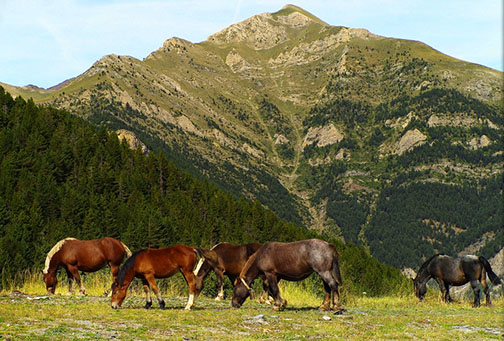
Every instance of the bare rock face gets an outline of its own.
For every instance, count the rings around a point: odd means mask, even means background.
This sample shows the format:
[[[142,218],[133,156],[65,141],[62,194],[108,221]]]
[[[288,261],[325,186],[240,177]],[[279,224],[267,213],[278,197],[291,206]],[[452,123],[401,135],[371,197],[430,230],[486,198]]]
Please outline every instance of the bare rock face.
[[[310,128],[307,134],[304,139],[302,146],[303,148],[316,142],[317,142],[317,147],[322,147],[336,143],[340,142],[345,137],[332,123],[328,125],[323,127]]]
[[[427,137],[423,134],[417,129],[413,129],[415,130],[410,130],[405,133],[401,138],[397,145],[397,146],[393,152],[395,154],[401,155],[405,152],[412,149],[425,143]]]
[[[469,143],[469,145],[472,150],[474,150],[485,147],[491,144],[491,140],[485,135],[482,135],[479,139],[477,138],[473,138]]]
[[[228,54],[226,57],[226,63],[231,69],[233,73],[238,73],[250,70],[260,70],[260,67],[255,66],[251,64],[246,60],[234,49],[232,49]]]
[[[257,50],[269,49],[287,40],[287,34],[285,26],[275,25],[272,17],[269,13],[259,14],[248,19],[233,25],[209,37],[208,41],[220,45],[239,42],[245,42],[251,47]]]
[[[116,131],[117,134],[119,139],[121,140],[125,139],[129,145],[131,149],[135,149],[136,150],[139,146],[140,147],[143,153],[147,154],[149,150],[148,149],[146,145],[132,132],[127,130],[122,129]]]

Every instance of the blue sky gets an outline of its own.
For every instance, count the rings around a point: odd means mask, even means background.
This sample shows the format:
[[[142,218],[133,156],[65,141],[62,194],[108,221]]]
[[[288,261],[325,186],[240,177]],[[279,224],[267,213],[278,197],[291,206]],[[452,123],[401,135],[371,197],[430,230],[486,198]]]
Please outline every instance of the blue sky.
[[[0,0],[0,82],[20,86],[31,84],[43,87],[49,87],[82,73],[105,54],[129,55],[141,59],[161,46],[166,39],[175,36],[197,43],[205,40],[210,35],[234,23],[263,12],[274,12],[286,5],[287,1],[265,0],[260,1],[196,0]],[[377,0],[291,1],[291,3],[303,8],[331,25],[365,28],[376,34],[389,37],[418,40],[450,56],[503,71],[502,0]]]

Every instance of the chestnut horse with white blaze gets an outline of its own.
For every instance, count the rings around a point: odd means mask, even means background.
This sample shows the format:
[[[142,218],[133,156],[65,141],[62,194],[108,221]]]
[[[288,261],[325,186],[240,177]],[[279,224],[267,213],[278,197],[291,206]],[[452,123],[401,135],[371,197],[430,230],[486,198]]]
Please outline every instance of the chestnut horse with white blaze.
[[[44,283],[49,294],[54,294],[56,289],[57,281],[57,271],[62,266],[67,272],[69,284],[69,293],[73,294],[73,279],[75,279],[80,288],[80,293],[85,295],[85,288],[83,283],[80,278],[79,271],[86,272],[94,272],[99,270],[108,264],[110,267],[114,280],[118,272],[120,265],[125,255],[131,256],[131,252],[126,245],[116,239],[109,237],[95,240],[78,240],[74,238],[67,238],[60,241],[49,251],[45,261],[45,268],[42,270]]]
[[[232,302],[232,307],[239,308],[251,293],[251,284],[259,275],[264,275],[265,283],[270,295],[274,298],[273,310],[281,310],[285,307],[287,302],[281,298],[277,282],[281,279],[289,281],[299,281],[304,279],[314,272],[318,273],[323,281],[326,294],[320,310],[329,310],[331,306],[331,293],[333,309],[339,309],[339,297],[338,286],[342,284],[338,260],[338,253],[335,246],[319,239],[310,239],[289,243],[271,242],[264,245],[249,258],[235,284]]]
[[[135,277],[141,279],[146,296],[146,310],[152,306],[152,302],[150,292],[151,287],[158,300],[161,309],[165,309],[165,303],[160,293],[155,278],[167,278],[173,276],[179,271],[181,272],[188,285],[189,291],[189,297],[185,309],[189,311],[194,302],[195,296],[195,281],[193,272],[196,262],[197,250],[183,245],[176,245],[167,248],[155,249],[148,248],[137,252],[130,257],[121,268],[116,279],[112,285],[112,292],[111,307],[115,309],[121,307],[122,303],[126,296],[128,288]]]

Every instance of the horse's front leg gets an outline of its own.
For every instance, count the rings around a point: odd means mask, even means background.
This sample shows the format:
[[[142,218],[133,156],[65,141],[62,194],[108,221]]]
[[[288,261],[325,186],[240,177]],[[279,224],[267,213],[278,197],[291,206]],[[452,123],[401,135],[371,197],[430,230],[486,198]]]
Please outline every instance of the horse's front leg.
[[[111,270],[112,275],[113,279],[112,283],[115,283],[116,281],[117,275],[120,269],[118,265],[115,264],[110,261],[108,264]],[[106,289],[104,293],[104,297],[109,297],[112,295],[112,291],[108,289]]]
[[[445,298],[446,302],[453,302],[452,298],[451,298],[449,289],[450,289],[449,283],[445,282],[444,281],[445,289]]]
[[[67,269],[66,270],[68,281],[69,289],[67,295],[72,295],[74,294],[73,283],[74,278],[73,277],[72,273]]]
[[[149,273],[144,276],[146,280],[152,289],[154,293],[155,293],[159,303],[161,309],[165,309],[165,304],[164,300],[163,300],[158,287],[156,283],[155,278],[153,274]]]
[[[262,283],[263,290],[259,299],[259,303],[261,303],[272,304],[273,300],[273,299],[269,294],[268,282],[265,276],[264,275],[260,275],[260,276],[262,280],[263,284]]]
[[[149,309],[152,305],[152,301],[150,291],[150,287],[148,281],[144,278],[140,279],[142,280],[143,288],[146,295],[146,303],[144,308],[147,309]]]
[[[273,310],[280,311],[284,309],[287,305],[287,301],[282,298],[280,294],[277,277],[274,273],[265,273],[266,278],[268,286],[268,290],[270,294],[274,299],[274,301]]]
[[[474,298],[473,307],[479,307],[480,305],[480,289],[478,285],[478,281],[476,280],[472,280],[471,282],[471,286],[473,290],[474,294]]]
[[[68,269],[68,271],[70,271],[72,275],[75,279],[80,288],[79,290],[79,294],[84,295],[86,295],[85,287],[84,286],[83,281],[82,281],[77,267],[73,266],[69,266]]]
[[[440,290],[442,294],[442,300],[446,303],[448,303],[447,296],[447,287],[444,281],[438,278],[434,279],[436,280],[439,286]]]

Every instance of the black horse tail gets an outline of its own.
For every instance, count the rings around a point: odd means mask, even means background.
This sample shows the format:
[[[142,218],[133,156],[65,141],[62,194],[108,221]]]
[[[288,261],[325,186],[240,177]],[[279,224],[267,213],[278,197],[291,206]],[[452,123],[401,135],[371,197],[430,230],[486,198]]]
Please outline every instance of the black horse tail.
[[[339,267],[339,263],[338,261],[339,255],[337,251],[335,246],[331,244],[331,248],[333,249],[333,262],[332,266],[331,271],[332,276],[338,285],[340,285],[342,284],[342,280]]]
[[[494,285],[502,284],[502,282],[500,278],[494,273],[489,262],[484,257],[480,256],[479,259],[479,260],[483,265],[488,274],[489,277],[491,281]]]

